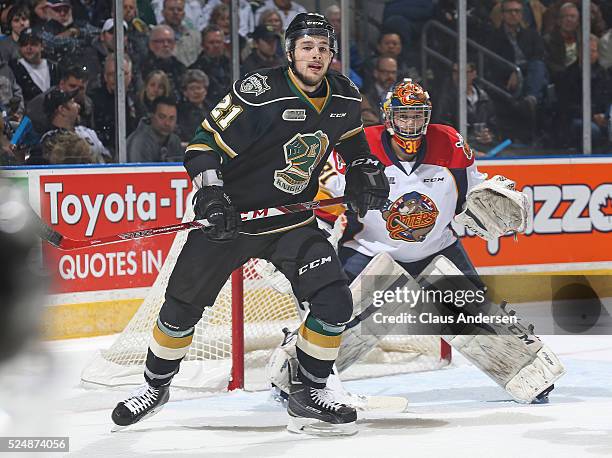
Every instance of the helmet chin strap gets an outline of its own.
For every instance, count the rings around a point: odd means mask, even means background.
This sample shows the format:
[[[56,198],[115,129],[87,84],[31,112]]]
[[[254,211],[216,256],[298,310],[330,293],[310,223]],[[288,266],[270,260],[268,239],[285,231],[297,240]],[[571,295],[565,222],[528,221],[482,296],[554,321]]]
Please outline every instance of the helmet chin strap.
[[[414,138],[405,138],[394,132],[393,138],[397,145],[402,149],[405,154],[410,155],[415,155],[417,151],[420,146],[422,139],[422,134]]]

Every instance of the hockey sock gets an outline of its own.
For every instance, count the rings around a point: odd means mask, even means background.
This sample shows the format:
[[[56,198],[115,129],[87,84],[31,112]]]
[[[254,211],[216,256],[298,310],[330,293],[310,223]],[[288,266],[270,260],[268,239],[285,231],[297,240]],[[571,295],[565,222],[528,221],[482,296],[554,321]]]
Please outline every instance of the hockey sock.
[[[153,335],[150,344],[147,355],[145,371],[145,378],[149,385],[156,387],[169,383],[178,370],[181,361],[188,351],[192,341],[194,332],[194,326],[182,331],[170,329],[166,326],[158,319],[153,331]]]
[[[297,341],[297,357],[299,364],[299,376],[301,381],[306,385],[316,388],[324,388],[326,384],[327,378],[331,372],[334,362],[337,357],[341,341],[342,333],[345,329],[345,325],[340,325],[327,323],[309,314],[299,329]]]

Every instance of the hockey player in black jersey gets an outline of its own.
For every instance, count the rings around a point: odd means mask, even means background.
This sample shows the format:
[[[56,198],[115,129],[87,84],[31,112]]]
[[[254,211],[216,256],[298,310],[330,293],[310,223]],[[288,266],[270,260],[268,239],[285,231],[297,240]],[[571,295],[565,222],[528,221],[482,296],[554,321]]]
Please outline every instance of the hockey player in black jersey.
[[[184,163],[195,188],[194,209],[197,219],[207,218],[213,227],[190,233],[171,276],[148,351],[144,376],[147,383],[139,392],[116,406],[111,418],[118,426],[127,426],[157,412],[168,400],[170,383],[191,343],[195,326],[207,306],[212,306],[221,288],[233,270],[253,257],[269,260],[290,280],[296,298],[309,303],[310,311],[299,329],[297,384],[289,399],[290,431],[326,434],[350,434],[355,432],[356,413],[353,408],[336,402],[324,387],[336,358],[345,323],[351,318],[352,300],[346,277],[334,250],[316,224],[312,211],[241,222],[240,212],[312,200],[318,191],[318,178],[331,151],[335,147],[348,165],[345,193],[349,206],[362,215],[385,204],[390,189],[383,166],[370,152],[361,121],[359,92],[349,78],[327,71],[338,46],[333,28],[320,14],[300,13],[290,24],[285,35],[288,66],[254,72],[235,82],[229,92],[206,116],[186,151]]]

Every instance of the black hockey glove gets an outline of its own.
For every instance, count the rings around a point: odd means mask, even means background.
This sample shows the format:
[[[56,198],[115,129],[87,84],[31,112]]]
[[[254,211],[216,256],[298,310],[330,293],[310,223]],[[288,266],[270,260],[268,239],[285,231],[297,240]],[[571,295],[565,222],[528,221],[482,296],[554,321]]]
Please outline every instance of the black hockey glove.
[[[204,186],[198,190],[194,196],[193,201],[194,211],[196,219],[206,219],[212,225],[203,229],[209,239],[215,241],[227,241],[235,239],[238,235],[238,229],[241,222],[239,214],[233,206],[229,197],[220,186]]]
[[[373,210],[382,208],[387,201],[390,189],[388,181],[384,171],[384,167],[382,163],[372,155],[361,156],[353,160],[347,167],[346,175],[345,196],[348,207],[360,217],[364,218],[368,210]]]

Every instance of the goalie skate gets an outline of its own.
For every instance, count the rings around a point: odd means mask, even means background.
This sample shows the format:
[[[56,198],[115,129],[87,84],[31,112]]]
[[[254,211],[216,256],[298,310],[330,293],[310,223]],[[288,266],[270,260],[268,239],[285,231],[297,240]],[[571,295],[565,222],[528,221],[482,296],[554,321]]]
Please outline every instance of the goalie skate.
[[[145,384],[132,396],[125,400],[118,403],[112,413],[112,419],[116,426],[112,428],[112,432],[119,431],[129,426],[154,415],[159,412],[168,401],[169,397],[169,386],[153,387],[147,384]]]
[[[287,410],[290,418],[287,428],[290,432],[323,436],[355,435],[358,431],[356,425],[357,415],[354,408],[335,400],[330,390],[323,388],[319,389],[306,386],[302,386],[289,395]]]

